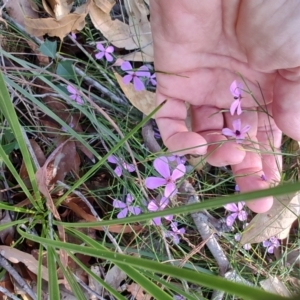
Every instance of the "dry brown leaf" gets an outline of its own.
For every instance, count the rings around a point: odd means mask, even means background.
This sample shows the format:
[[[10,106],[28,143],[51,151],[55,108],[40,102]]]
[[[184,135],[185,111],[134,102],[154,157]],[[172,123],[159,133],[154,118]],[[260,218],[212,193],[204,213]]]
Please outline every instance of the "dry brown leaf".
[[[137,92],[134,88],[133,84],[130,83],[126,85],[123,83],[122,78],[118,73],[114,73],[115,77],[117,80],[122,90],[128,99],[131,103],[135,107],[146,115],[150,114],[156,107],[155,98],[155,93],[150,92],[146,90],[140,91]]]
[[[153,43],[150,23],[148,19],[149,11],[145,4],[143,0],[125,0],[125,5],[129,18],[129,25],[131,34],[135,43],[138,49],[139,49],[149,57],[152,57],[153,62]]]
[[[128,50],[136,49],[136,45],[134,41],[130,35],[130,30],[128,25],[118,20],[112,20],[110,16],[97,6],[93,0],[89,7],[89,14],[94,26],[99,30],[110,43],[119,48],[124,48]]]
[[[131,283],[131,284],[127,286],[127,291],[131,293],[136,300],[149,300],[151,299],[151,295],[146,294],[142,288],[142,287],[135,283]]]
[[[65,0],[42,0],[42,4],[46,12],[57,20],[59,21],[61,19],[65,16],[69,14],[71,10],[73,2],[72,0],[71,1]]]
[[[67,15],[61,19],[59,21],[53,18],[46,18],[34,19],[25,17],[25,27],[28,33],[37,36],[42,36],[46,34],[50,36],[58,36],[61,40],[69,33],[76,30],[80,31],[84,27],[85,23],[85,18],[87,14],[88,10],[89,2],[76,8],[76,10],[72,13]]]
[[[115,4],[116,3],[115,0],[94,0],[94,1],[97,6],[98,7],[104,12],[107,14],[109,14],[111,10]]]
[[[27,253],[21,251],[15,248],[12,248],[8,246],[0,246],[0,252],[2,256],[3,256],[8,260],[13,263],[17,263],[21,262],[26,265],[29,270],[35,274],[39,273],[38,272],[39,264],[37,260],[31,255]],[[41,275],[43,279],[47,281],[49,280],[48,275],[48,269],[44,266],[42,264],[41,269]]]
[[[243,245],[247,243],[259,243],[268,239],[273,236],[281,237],[281,239],[286,238],[288,233],[286,229],[290,227],[300,214],[300,192],[295,194],[282,196],[274,198],[274,203],[272,207],[268,212],[256,215],[252,220],[247,227],[245,231],[242,235],[241,244]],[[285,231],[285,236],[281,233]]]
[[[120,269],[116,266],[114,266],[110,269],[109,269],[105,277],[105,282],[111,287],[115,290],[118,290],[120,287],[121,282],[127,278],[127,274]]]
[[[274,294],[280,295],[284,297],[291,297],[291,295],[287,288],[286,287],[282,282],[281,280],[280,280],[276,277],[270,277],[267,279],[259,282],[259,283],[265,291],[267,291]]]

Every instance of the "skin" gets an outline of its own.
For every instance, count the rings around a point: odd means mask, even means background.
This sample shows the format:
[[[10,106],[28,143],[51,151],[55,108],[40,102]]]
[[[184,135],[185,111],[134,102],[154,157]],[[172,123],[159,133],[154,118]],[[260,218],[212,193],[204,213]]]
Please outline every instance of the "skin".
[[[209,1],[189,0],[150,0],[151,19],[154,47],[154,60],[156,70],[164,73],[157,72],[157,105],[166,99],[169,100],[155,116],[164,142],[170,151],[176,151],[180,154],[191,154],[206,155],[208,162],[215,166],[231,165],[236,180],[242,192],[268,188],[272,182],[276,184],[280,179],[281,155],[267,154],[266,152],[280,153],[282,131],[295,140],[300,140],[300,101],[296,101],[300,94],[300,2],[295,0],[281,1],[261,1],[257,0],[245,1],[232,0],[228,1],[213,0]],[[241,74],[255,97],[257,102],[246,92],[242,92],[242,102],[243,114],[231,116],[228,109],[234,100],[228,88],[234,79],[243,82],[236,72]],[[242,126],[251,125],[248,140],[241,145],[233,140],[223,143],[228,139],[221,134],[222,127],[232,128],[232,120],[241,118]],[[253,212],[263,213],[269,210],[273,202],[272,196],[246,203]],[[190,104],[192,123],[192,131],[188,131],[185,122],[187,114],[185,102]],[[259,178],[263,173],[267,178],[267,182]]]

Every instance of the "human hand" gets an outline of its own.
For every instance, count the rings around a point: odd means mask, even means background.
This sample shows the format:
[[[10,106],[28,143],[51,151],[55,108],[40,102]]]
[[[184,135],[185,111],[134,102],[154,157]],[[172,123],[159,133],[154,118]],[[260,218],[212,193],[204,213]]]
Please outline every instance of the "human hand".
[[[282,135],[280,130],[296,140],[300,139],[300,103],[297,99],[300,94],[300,4],[296,1],[236,1],[150,0],[151,22],[154,45],[155,70],[165,73],[157,73],[157,105],[168,98],[167,102],[155,116],[164,142],[170,151],[177,151],[181,154],[205,154],[209,163],[215,166],[231,165],[236,181],[242,192],[268,188],[269,184],[280,181],[281,156],[272,153],[279,153]],[[255,97],[257,104],[249,94],[242,92],[242,107],[244,112],[239,116],[229,114],[229,108],[234,100],[229,90],[230,84],[235,80],[241,81],[236,72],[241,74]],[[241,145],[232,140],[227,142],[221,131],[225,127],[232,128],[232,120],[241,119],[242,127],[250,124],[249,139]],[[250,209],[259,213],[268,211],[274,201],[271,196],[246,203]],[[185,102],[191,104],[192,132],[188,132],[185,121],[187,115]],[[267,181],[261,180],[261,175],[266,175]],[[221,109],[228,112],[221,113]]]

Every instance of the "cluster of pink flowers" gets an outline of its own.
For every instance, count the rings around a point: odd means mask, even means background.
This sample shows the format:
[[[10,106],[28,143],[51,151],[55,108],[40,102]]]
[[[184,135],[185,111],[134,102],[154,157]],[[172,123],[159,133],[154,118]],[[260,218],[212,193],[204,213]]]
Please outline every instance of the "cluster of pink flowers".
[[[246,133],[250,130],[250,126],[246,124],[243,128],[241,124],[241,119],[235,119],[232,124],[233,128],[233,130],[229,128],[223,128],[222,130],[222,134],[226,136],[235,138],[237,143],[242,143],[246,136]],[[242,114],[241,99],[242,101],[242,91],[243,87],[241,83],[238,83],[235,79],[230,86],[230,91],[234,98],[234,100],[230,107],[230,112],[232,116],[233,116],[236,112],[238,116]]]

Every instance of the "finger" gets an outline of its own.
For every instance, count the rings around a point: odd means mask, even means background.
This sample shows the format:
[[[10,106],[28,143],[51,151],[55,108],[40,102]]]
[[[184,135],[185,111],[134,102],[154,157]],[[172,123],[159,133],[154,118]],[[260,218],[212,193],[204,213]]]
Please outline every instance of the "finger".
[[[262,159],[260,154],[260,150],[257,138],[256,139],[257,132],[258,120],[258,116],[257,112],[249,111],[245,111],[240,117],[232,116],[227,113],[223,114],[225,115],[226,124],[231,124],[234,119],[240,118],[242,122],[242,127],[252,124],[248,134],[249,134],[249,138],[243,142],[243,147],[245,150],[245,156],[242,162],[231,166],[234,175],[237,183],[239,187],[242,192],[246,192],[263,189],[267,189],[269,186],[269,182],[262,180],[261,176],[264,175]],[[273,197],[263,197],[265,198],[256,199],[252,201],[248,201],[246,204],[251,210],[257,213],[261,213],[269,210],[273,203]]]
[[[226,137],[221,134],[221,131],[224,126],[224,120],[223,115],[218,108],[211,106],[205,106],[196,107],[196,106],[191,107],[192,115],[192,130],[198,133],[205,138],[208,144],[206,159],[208,163],[214,166],[218,166],[218,167],[227,165],[240,163],[245,157],[245,152],[240,145],[233,141],[227,141]]]
[[[201,155],[205,154],[207,150],[206,141],[202,136],[194,132],[189,132],[185,122],[187,115],[187,110],[185,104],[185,102],[177,99],[169,99],[165,96],[157,92],[157,104],[159,104],[167,98],[167,101],[158,112],[156,115],[156,119],[164,144],[168,147],[169,151],[174,152],[179,155],[190,154]]]

